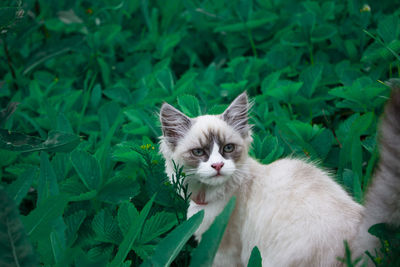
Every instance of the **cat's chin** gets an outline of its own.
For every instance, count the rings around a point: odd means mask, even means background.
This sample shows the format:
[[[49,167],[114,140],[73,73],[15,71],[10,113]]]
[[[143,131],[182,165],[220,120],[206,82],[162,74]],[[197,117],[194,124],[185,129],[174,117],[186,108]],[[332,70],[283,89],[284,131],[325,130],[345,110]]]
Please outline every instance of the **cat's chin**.
[[[203,184],[212,186],[216,186],[221,185],[225,183],[230,179],[230,175],[219,175],[217,176],[213,176],[199,179],[199,181]]]

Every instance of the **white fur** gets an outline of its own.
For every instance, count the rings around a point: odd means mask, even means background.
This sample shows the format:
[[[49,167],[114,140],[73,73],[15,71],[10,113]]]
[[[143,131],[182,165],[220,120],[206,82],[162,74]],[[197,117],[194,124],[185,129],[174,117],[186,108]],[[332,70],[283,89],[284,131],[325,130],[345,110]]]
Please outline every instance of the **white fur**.
[[[214,143],[212,152],[207,162],[201,162],[196,172],[199,177],[201,182],[208,185],[217,185],[225,183],[235,171],[236,167],[233,161],[224,159],[219,152],[219,146],[215,143]],[[213,167],[212,169],[212,164],[220,162],[224,163],[224,164],[220,171],[221,176],[215,177],[218,173]]]
[[[387,151],[383,148],[383,158],[388,162],[394,162],[389,169],[382,165],[376,175],[376,179],[367,196],[367,209],[355,202],[329,174],[312,164],[301,160],[288,158],[279,160],[267,165],[261,164],[247,155],[252,140],[249,126],[243,125],[247,120],[243,110],[248,108],[246,95],[242,93],[221,116],[205,115],[190,120],[191,126],[174,148],[165,137],[161,137],[160,150],[166,160],[166,172],[171,179],[174,174],[172,161],[183,167],[189,175],[186,180],[193,195],[204,192],[207,205],[199,205],[191,201],[187,216],[191,216],[204,209],[205,215],[202,223],[195,233],[196,240],[200,240],[202,235],[210,226],[215,218],[223,209],[232,196],[236,196],[237,201],[212,266],[247,266],[252,249],[257,246],[261,252],[263,266],[343,266],[337,257],[344,258],[344,240],[348,241],[354,257],[362,256],[365,250],[374,248],[378,243],[376,238],[366,232],[372,224],[387,220],[391,223],[398,222],[400,206],[399,195],[400,181],[392,171],[399,159],[389,151],[399,151],[398,144],[385,144],[392,147]],[[199,147],[199,141],[210,131],[217,131],[242,150],[240,160],[226,160],[219,152],[216,144],[207,162],[203,162],[196,168],[188,168],[182,157],[192,149]],[[382,126],[383,136],[395,132],[394,123],[385,122]],[[221,172],[222,176],[215,177],[216,172],[210,165],[217,162],[225,162]],[[231,116],[239,116],[241,123],[239,127],[235,120]],[[393,114],[385,120],[393,119],[397,115]],[[385,192],[392,192],[389,196]],[[388,203],[394,207],[387,207]],[[392,138],[399,139],[398,135]],[[400,105],[395,107],[400,110]]]
[[[218,129],[231,138],[230,142],[245,146],[243,160],[236,167],[232,160],[229,169],[237,168],[234,172],[230,171],[223,179],[224,183],[206,182],[211,179],[218,180],[222,177],[212,177],[217,172],[209,166],[215,162],[224,161],[224,168],[228,167],[228,162],[219,154],[216,144],[208,162],[202,163],[196,172],[192,172],[188,179],[189,187],[195,195],[198,189],[205,190],[207,205],[198,205],[192,201],[188,211],[188,218],[200,210],[205,210],[205,218],[195,234],[198,241],[233,195],[237,196],[237,203],[214,262],[214,266],[246,266],[253,246],[259,247],[263,260],[263,266],[335,266],[340,264],[336,257],[344,257],[343,240],[352,240],[356,233],[362,217],[363,207],[352,200],[347,193],[324,172],[311,164],[295,159],[283,159],[268,165],[262,165],[247,155],[251,138],[244,139],[227,124],[217,116],[206,115],[194,119],[194,124],[172,153],[165,142],[161,141],[161,150],[166,160],[166,169],[169,176],[173,175],[172,160],[183,165],[180,155],[188,149],[198,146],[197,140],[202,136],[205,130]]]

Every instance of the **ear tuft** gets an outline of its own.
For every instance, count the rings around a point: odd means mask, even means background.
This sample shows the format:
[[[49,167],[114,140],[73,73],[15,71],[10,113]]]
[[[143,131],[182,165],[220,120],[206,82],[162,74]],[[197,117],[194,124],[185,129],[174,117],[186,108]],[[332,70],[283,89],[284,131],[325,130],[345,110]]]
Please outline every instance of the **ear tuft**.
[[[221,116],[223,119],[243,136],[247,136],[249,133],[250,127],[248,123],[248,113],[250,106],[248,99],[247,93],[244,92],[238,96],[230,105],[224,112]]]
[[[161,122],[163,135],[168,143],[169,143],[174,147],[176,146],[180,138],[184,136],[190,128],[192,124],[192,120],[184,114],[172,106],[167,103],[164,103],[161,108],[160,113],[160,120]]]

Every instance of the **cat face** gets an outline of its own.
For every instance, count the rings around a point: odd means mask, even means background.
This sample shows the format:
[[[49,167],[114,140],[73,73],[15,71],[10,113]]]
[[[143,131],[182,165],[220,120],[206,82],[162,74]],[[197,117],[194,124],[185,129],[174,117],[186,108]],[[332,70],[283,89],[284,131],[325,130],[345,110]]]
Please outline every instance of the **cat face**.
[[[204,184],[211,185],[217,185],[222,184],[229,180],[235,173],[240,172],[240,168],[247,156],[249,146],[251,142],[251,134],[250,127],[248,123],[248,112],[249,106],[247,94],[243,93],[237,97],[227,109],[221,115],[205,115],[194,118],[190,118],[168,104],[163,104],[160,114],[163,133],[161,144],[163,153],[167,160],[173,160],[181,166],[183,166],[191,181],[194,179]]]

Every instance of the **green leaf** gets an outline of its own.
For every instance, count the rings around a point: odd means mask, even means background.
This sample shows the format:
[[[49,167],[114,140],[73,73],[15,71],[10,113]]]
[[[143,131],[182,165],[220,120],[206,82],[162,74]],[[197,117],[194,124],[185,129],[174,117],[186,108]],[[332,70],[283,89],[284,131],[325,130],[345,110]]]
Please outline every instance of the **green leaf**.
[[[125,202],[120,205],[120,206],[118,210],[118,215],[117,215],[119,227],[125,237],[127,234],[132,224],[137,220],[138,220],[139,214],[139,213],[135,207],[131,202]]]
[[[130,227],[128,232],[125,236],[122,242],[119,247],[118,251],[115,257],[111,263],[108,265],[112,267],[117,267],[121,265],[124,261],[130,250],[131,250],[132,246],[137,238],[148,215],[155,198],[155,194],[146,204],[140,213],[138,218]]]
[[[46,199],[35,209],[27,216],[23,218],[23,222],[25,226],[28,235],[35,239],[40,238],[41,233],[45,232],[49,232],[49,225],[53,220],[62,215],[65,207],[68,202],[68,196],[60,194],[56,196],[50,196]]]
[[[135,243],[132,248],[139,257],[144,261],[146,261],[154,252],[156,246],[152,244],[137,244]]]
[[[15,204],[7,195],[7,194],[1,186],[0,189],[0,243],[1,249],[0,266],[19,266],[23,267],[28,266],[39,266],[31,244],[30,243],[27,235],[19,217],[18,209]]]
[[[381,18],[378,22],[378,27],[377,31],[379,35],[383,40],[386,44],[388,44],[393,41],[399,39],[400,35],[400,21],[397,15],[390,15],[388,16],[384,16],[382,20]]]
[[[102,201],[110,203],[117,204],[123,201],[128,200],[134,197],[139,194],[140,190],[140,186],[136,180],[128,177],[121,177],[117,176],[110,179],[99,191],[97,195],[97,198]]]
[[[100,266],[106,266],[106,263],[110,258],[114,248],[114,245],[105,243],[101,243],[101,244],[91,248],[88,252],[87,254],[89,259],[94,262],[98,261],[99,257],[101,259],[103,259],[102,265]]]
[[[309,32],[314,28],[316,21],[316,15],[314,11],[310,10],[307,11],[302,13],[295,14],[295,17],[297,24],[305,30]]]
[[[92,228],[96,235],[95,240],[102,242],[117,244],[118,246],[122,239],[122,235],[119,229],[116,221],[107,209],[103,209],[95,215],[92,221]]]
[[[168,35],[164,35],[157,44],[157,52],[156,57],[163,58],[164,58],[172,51],[174,47],[178,45],[182,38],[182,34],[178,33],[169,33]]]
[[[103,58],[99,57],[97,57],[97,63],[99,64],[102,78],[105,85],[106,86],[108,86],[110,83],[110,67]]]
[[[263,164],[268,164],[274,161],[282,156],[284,151],[284,148],[279,146],[278,140],[277,137],[268,134],[261,140],[259,136],[258,135],[254,135],[253,139],[254,139],[252,148],[254,152],[254,154],[256,158],[261,160]]]
[[[343,177],[343,181],[348,190],[350,191],[358,202],[361,203],[362,199],[362,193],[360,180],[357,174],[358,173],[356,173],[349,169],[345,169],[342,175]]]
[[[98,112],[100,123],[102,136],[103,140],[109,133],[113,126],[119,120],[116,120],[121,112],[121,108],[117,102],[111,101],[112,102],[108,102],[102,106],[101,107]]]
[[[214,32],[239,32],[246,31],[250,29],[257,28],[274,21],[277,20],[278,16],[272,13],[267,12],[264,14],[265,18],[261,19],[252,20],[244,22],[236,23],[220,26],[214,29]]]
[[[261,84],[261,89],[263,93],[273,90],[274,86],[275,88],[277,84],[281,75],[281,71],[277,71],[270,74],[265,78],[264,79]]]
[[[319,158],[324,159],[325,159],[332,147],[334,136],[331,131],[327,130],[328,129],[323,129],[320,133],[313,138],[310,142],[313,148],[317,153]]]
[[[42,201],[46,199],[51,195],[57,195],[59,194],[59,190],[56,176],[54,171],[50,163],[47,153],[43,152],[42,152],[40,156],[40,174],[38,184],[38,197],[37,204],[39,205]]]
[[[98,41],[105,45],[108,45],[113,42],[117,39],[117,35],[120,33],[121,29],[121,25],[117,24],[104,24],[101,28],[96,31],[95,33],[98,37]]]
[[[380,223],[378,224],[372,225],[368,230],[369,233],[381,239],[386,240],[390,240],[395,238],[396,236],[398,239],[398,235],[396,232],[397,229],[393,226],[385,223]]]
[[[70,134],[73,134],[73,130],[70,123],[68,119],[65,115],[64,113],[59,113],[57,117],[57,125],[56,130],[62,132]]]
[[[304,85],[300,88],[300,92],[305,96],[309,98],[313,95],[317,86],[321,79],[323,69],[323,65],[317,64],[309,67],[304,70],[300,75],[300,81],[302,81]]]
[[[95,253],[91,252],[91,254],[83,252],[80,248],[76,253],[76,254],[74,258],[74,262],[73,266],[80,267],[105,267],[108,259],[108,249],[103,249],[101,254],[100,255],[100,251],[95,252]],[[97,254],[97,258],[94,258],[93,254]]]
[[[50,241],[53,254],[54,258],[56,263],[59,263],[65,248],[62,243],[60,239],[55,231],[52,231],[50,234]]]
[[[174,80],[171,71],[168,69],[163,69],[157,73],[156,76],[156,80],[161,87],[163,90],[164,88],[165,93],[170,94],[172,91],[174,87]]]
[[[73,244],[77,238],[77,233],[81,225],[86,217],[86,211],[84,210],[80,210],[64,218],[67,228],[65,234],[66,234],[67,244],[68,247],[72,246]]]
[[[231,214],[233,211],[235,206],[236,198],[232,197],[221,213],[217,216],[212,224],[208,230],[202,235],[202,239],[197,248],[193,250],[192,255],[190,266],[211,266],[223,236]]]
[[[101,100],[102,94],[102,89],[100,84],[96,84],[93,88],[91,92],[90,100],[90,104],[93,108],[97,108]]]
[[[138,238],[137,242],[143,244],[147,243],[158,237],[168,231],[177,224],[177,220],[175,215],[171,213],[163,212],[159,212],[153,216],[148,219],[144,225],[143,230],[140,237]]]
[[[31,187],[33,181],[37,174],[37,167],[28,167],[18,178],[18,179],[9,186],[7,187],[7,191],[10,197],[15,201],[16,205],[19,205],[28,192],[30,187]]]
[[[400,51],[400,40],[395,40],[386,45],[382,43],[376,42],[370,45],[364,52],[361,59],[362,62],[373,62],[382,61],[384,62],[390,60],[394,58],[400,59],[400,56],[398,55]]]
[[[0,149],[0,166],[3,167],[7,167],[12,165],[16,160],[19,153],[17,152],[6,150]]]
[[[219,105],[215,105],[211,107],[211,108],[207,110],[207,114],[214,115],[222,114],[226,109],[229,106],[221,104]]]
[[[272,88],[267,89],[269,90],[264,90],[264,94],[267,95],[271,96],[281,101],[282,101],[290,103],[297,94],[300,88],[302,87],[303,83],[301,82],[293,82],[288,80],[278,81],[276,87]]]
[[[334,36],[337,32],[336,27],[326,24],[324,25],[319,25],[315,27],[311,34],[311,41],[314,42],[319,42],[324,41]]]
[[[132,142],[123,142],[118,144],[115,147],[112,155],[112,159],[116,161],[129,162],[140,162],[141,156],[133,149],[137,147],[137,144],[136,144]]]
[[[197,98],[191,95],[183,95],[179,97],[178,98],[177,100],[182,112],[190,117],[196,117],[200,115],[201,115],[200,106],[198,101]]]
[[[84,193],[80,193],[79,195],[70,196],[69,198],[69,201],[74,202],[81,201],[90,200],[96,197],[97,195],[97,190],[92,190]]]
[[[361,170],[362,162],[362,155],[360,150],[361,148],[360,136],[370,127],[373,122],[374,118],[374,113],[368,113],[361,116],[357,117],[352,124],[348,132],[345,140],[343,144],[343,147],[340,152],[339,167],[339,174],[345,167],[347,162],[351,162],[352,166],[358,177],[362,177],[362,168]]]
[[[287,32],[283,34],[281,40],[282,44],[283,44],[295,47],[301,47],[306,46],[308,45],[308,41],[304,33],[297,31],[287,31]]]
[[[107,97],[123,104],[128,105],[132,103],[132,99],[130,91],[122,84],[117,84],[113,86],[113,87],[105,89],[103,92]]]
[[[262,265],[262,260],[260,252],[257,246],[255,246],[252,251],[251,254],[247,267],[261,267]]]
[[[48,138],[45,140],[35,137],[26,135],[21,133],[13,132],[4,129],[0,129],[0,148],[13,151],[26,152],[38,151],[61,152],[70,152],[78,145],[80,141],[79,137],[73,134],[66,133],[55,131],[49,132]]]
[[[89,190],[94,190],[99,189],[102,183],[101,172],[100,165],[97,159],[88,153],[84,151],[78,150],[74,150],[70,155],[71,162],[79,176],[82,181]]]
[[[142,264],[142,266],[169,266],[177,256],[185,244],[194,233],[200,225],[204,217],[204,211],[200,211],[181,224],[177,227],[162,240],[160,242],[157,246],[153,255],[147,261]]]

